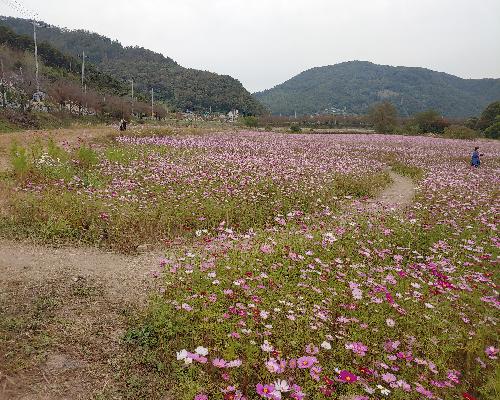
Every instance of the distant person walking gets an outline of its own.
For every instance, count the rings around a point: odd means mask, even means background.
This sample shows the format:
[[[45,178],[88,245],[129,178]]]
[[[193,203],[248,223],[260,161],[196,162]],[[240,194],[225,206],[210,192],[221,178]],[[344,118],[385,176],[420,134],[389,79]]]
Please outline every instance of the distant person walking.
[[[471,162],[471,166],[476,167],[476,168],[480,167],[481,161],[480,162],[480,157],[484,155],[482,154],[480,154],[479,151],[479,147],[475,147],[474,151],[472,154]]]
[[[120,131],[126,131],[127,127],[127,122],[126,120],[122,118],[120,122],[120,126],[119,127]]]

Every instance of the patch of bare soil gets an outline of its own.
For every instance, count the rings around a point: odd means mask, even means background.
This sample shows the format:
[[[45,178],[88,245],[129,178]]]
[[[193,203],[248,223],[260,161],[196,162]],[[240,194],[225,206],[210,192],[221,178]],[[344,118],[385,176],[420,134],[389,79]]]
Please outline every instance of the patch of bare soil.
[[[391,170],[387,170],[393,182],[378,195],[374,198],[364,202],[358,202],[354,205],[361,211],[373,212],[390,211],[395,211],[403,209],[411,203],[415,195],[415,184],[410,178],[400,175]]]
[[[21,243],[0,242],[0,399],[42,400],[47,399],[134,398],[125,394],[128,390],[124,377],[131,374],[125,372],[121,358],[127,351],[123,339],[130,316],[135,314],[146,303],[147,295],[156,285],[152,272],[159,264],[159,254],[146,254],[130,257],[90,249],[68,248],[55,249]]]

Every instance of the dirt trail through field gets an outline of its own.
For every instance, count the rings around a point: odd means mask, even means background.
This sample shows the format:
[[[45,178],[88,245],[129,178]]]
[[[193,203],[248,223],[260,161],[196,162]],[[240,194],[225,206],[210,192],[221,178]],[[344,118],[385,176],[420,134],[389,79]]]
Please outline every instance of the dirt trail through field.
[[[376,197],[365,202],[357,202],[356,206],[361,211],[371,212],[394,211],[400,210],[411,204],[412,201],[415,195],[415,183],[410,178],[400,175],[388,168],[388,172],[393,182]]]
[[[52,248],[0,240],[0,399],[40,400],[45,399],[89,399],[98,394],[119,392],[116,376],[121,354],[126,353],[122,339],[126,329],[128,318],[145,303],[148,295],[159,283],[154,276],[159,268],[160,254],[146,254],[135,256],[116,255],[93,249],[75,248]]]

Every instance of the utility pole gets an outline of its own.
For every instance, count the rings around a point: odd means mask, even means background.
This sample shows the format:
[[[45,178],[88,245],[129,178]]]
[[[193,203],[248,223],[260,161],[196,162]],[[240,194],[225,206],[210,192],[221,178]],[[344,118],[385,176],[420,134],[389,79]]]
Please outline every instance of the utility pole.
[[[2,107],[5,108],[6,106],[5,86],[4,79],[4,68],[3,59],[0,58],[1,74],[1,82],[0,80],[1,88],[1,94],[0,92],[2,99]]]
[[[38,53],[37,41],[36,24],[36,23],[37,22],[33,21],[34,37],[35,58],[36,72],[36,80],[37,92],[40,92],[39,75]]]
[[[130,80],[131,84],[131,105],[132,117],[134,113],[134,80],[132,79]]]
[[[85,53],[83,50],[82,61],[82,71],[81,75],[82,85],[82,89],[84,86],[85,68]]]
[[[151,115],[153,120],[154,118],[154,90],[152,87],[151,92],[151,100],[152,108],[152,112]]]

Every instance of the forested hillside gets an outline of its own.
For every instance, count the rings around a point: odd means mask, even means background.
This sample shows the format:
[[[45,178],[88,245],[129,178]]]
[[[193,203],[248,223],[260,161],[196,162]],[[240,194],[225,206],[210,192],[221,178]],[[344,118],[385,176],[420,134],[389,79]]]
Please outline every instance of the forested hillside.
[[[341,110],[351,114],[365,114],[373,103],[387,100],[394,104],[402,116],[408,116],[433,108],[446,117],[467,117],[477,115],[491,102],[500,99],[500,79],[464,79],[451,75],[422,68],[394,67],[374,64],[367,62],[353,61],[330,66],[310,69],[271,89],[255,94],[255,98],[270,109],[275,114],[291,115],[296,112],[300,114],[329,113],[332,109]]]
[[[79,58],[84,50],[88,61],[96,66],[99,70],[108,74],[123,82],[134,79],[137,90],[146,92],[154,88],[157,100],[162,100],[173,107],[182,111],[188,109],[197,111],[208,110],[227,112],[232,109],[238,109],[244,113],[253,114],[261,113],[265,110],[238,81],[232,77],[199,70],[184,68],[171,59],[162,55],[143,48],[135,47],[123,47],[120,43],[94,33],[81,30],[69,30],[47,25],[43,23],[43,27],[38,30],[39,41],[46,41],[61,51]],[[0,23],[9,27],[17,33],[28,35],[32,35],[32,26],[28,20],[6,17],[1,17]]]
[[[56,49],[48,43],[40,43],[38,47],[38,54],[45,67],[49,67],[53,70],[45,72],[50,76],[52,83],[56,79],[65,77],[75,79],[75,75],[79,74],[81,69],[81,61]],[[91,65],[87,65],[85,83],[90,88],[100,90],[106,93],[120,96],[127,94],[127,86],[122,82],[105,73],[101,72]],[[33,55],[34,47],[34,40],[29,36],[16,34],[10,29],[4,26],[0,25],[0,45],[14,52],[29,52]],[[12,57],[6,57],[4,63],[9,62],[8,58],[12,61]]]

